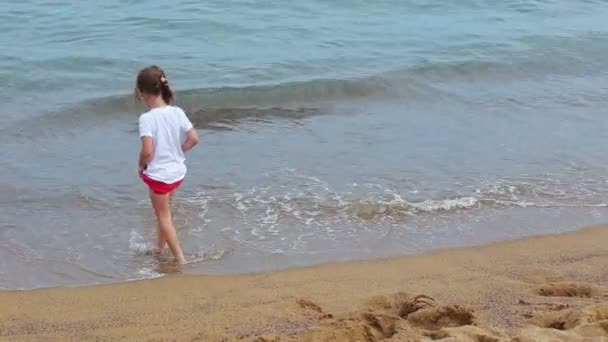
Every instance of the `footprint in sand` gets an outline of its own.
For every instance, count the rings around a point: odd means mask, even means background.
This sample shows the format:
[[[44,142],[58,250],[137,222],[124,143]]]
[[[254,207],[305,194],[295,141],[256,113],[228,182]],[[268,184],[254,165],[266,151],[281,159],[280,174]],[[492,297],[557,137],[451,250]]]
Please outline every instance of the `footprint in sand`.
[[[312,301],[307,299],[298,299],[296,302],[298,306],[302,309],[315,315],[317,315],[317,319],[321,320],[324,319],[329,319],[333,318],[333,314],[325,313],[320,306],[316,304]]]

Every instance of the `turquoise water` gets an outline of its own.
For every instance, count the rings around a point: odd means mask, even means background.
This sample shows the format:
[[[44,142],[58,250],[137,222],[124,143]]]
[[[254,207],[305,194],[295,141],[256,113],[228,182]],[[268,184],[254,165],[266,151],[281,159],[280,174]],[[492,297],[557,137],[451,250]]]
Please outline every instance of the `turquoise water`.
[[[430,74],[446,72],[453,65],[469,65],[471,70],[455,70],[453,76],[473,77],[484,72],[487,66],[504,67],[506,75],[519,69],[523,73],[546,75],[552,72],[579,72],[601,66],[605,47],[607,5],[602,1],[462,1],[456,3],[437,1],[307,1],[294,4],[273,1],[187,2],[135,2],[115,1],[67,4],[53,1],[7,1],[0,5],[1,80],[3,84],[0,95],[9,108],[29,112],[53,109],[85,99],[126,93],[132,85],[134,74],[139,67],[152,63],[164,66],[180,89],[270,84],[321,79],[364,77],[401,70],[427,70]]]
[[[163,66],[177,92],[178,105],[184,107],[202,135],[204,144],[190,156],[190,175],[176,203],[178,230],[192,262],[183,273],[225,273],[255,271],[328,261],[373,258],[563,230],[607,220],[606,105],[608,101],[608,23],[608,1],[303,1],[292,3],[273,1],[149,2],[119,1],[66,3],[28,0],[0,3],[0,130],[2,134],[0,168],[0,288],[24,288],[117,281],[163,275],[163,264],[140,252],[152,235],[154,224],[144,189],[133,172],[137,150],[136,119],[142,110],[131,97],[136,70],[151,63]]]

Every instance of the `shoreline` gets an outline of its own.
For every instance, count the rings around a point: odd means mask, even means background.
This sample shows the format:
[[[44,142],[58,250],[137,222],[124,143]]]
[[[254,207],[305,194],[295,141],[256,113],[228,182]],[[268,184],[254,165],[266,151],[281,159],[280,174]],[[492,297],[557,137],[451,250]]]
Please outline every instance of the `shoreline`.
[[[584,340],[583,336],[608,339],[608,226],[594,226],[567,233],[535,236],[474,247],[443,249],[410,256],[307,266],[254,274],[208,276],[180,275],[102,285],[0,291],[0,340],[91,340],[140,340],[157,339],[205,341],[355,341],[364,340],[412,341],[448,338],[458,341],[477,341],[482,337],[497,341],[559,341]]]

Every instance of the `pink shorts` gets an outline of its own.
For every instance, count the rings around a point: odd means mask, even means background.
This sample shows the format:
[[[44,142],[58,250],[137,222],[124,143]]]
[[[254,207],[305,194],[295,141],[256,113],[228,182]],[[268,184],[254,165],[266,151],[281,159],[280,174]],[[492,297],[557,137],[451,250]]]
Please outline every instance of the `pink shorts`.
[[[154,193],[163,195],[171,192],[178,188],[182,183],[183,179],[173,183],[169,184],[159,181],[155,180],[140,172],[140,176],[145,184],[147,184]]]

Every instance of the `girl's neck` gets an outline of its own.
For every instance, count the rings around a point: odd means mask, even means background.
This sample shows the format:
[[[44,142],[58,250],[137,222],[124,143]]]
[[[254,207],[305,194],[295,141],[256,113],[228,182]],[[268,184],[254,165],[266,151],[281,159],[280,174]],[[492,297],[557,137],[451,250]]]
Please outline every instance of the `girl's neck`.
[[[163,99],[159,97],[157,98],[151,99],[149,103],[148,104],[149,109],[154,109],[164,107],[168,106],[167,105]]]

